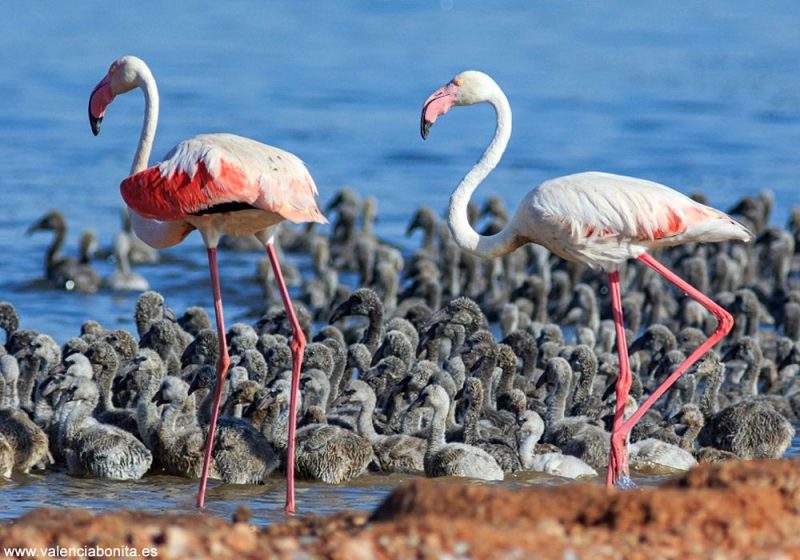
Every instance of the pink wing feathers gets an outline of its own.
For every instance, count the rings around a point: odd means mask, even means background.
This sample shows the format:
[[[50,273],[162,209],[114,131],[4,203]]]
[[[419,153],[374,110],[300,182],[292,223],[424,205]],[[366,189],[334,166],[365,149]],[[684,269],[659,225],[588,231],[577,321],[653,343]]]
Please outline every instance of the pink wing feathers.
[[[684,195],[661,184],[641,179],[599,172],[590,172],[561,177],[544,183],[532,193],[532,203],[539,217],[547,216],[547,222],[558,221],[569,230],[573,239],[588,242],[605,238],[615,238],[622,241],[644,243],[693,236],[701,230],[712,237],[696,241],[713,241],[731,239],[749,240],[750,234],[746,228],[722,212],[696,202]],[[709,231],[710,226],[719,230],[718,236]],[[719,235],[725,239],[716,239]]]
[[[733,240],[749,241],[752,235],[746,228],[722,212],[696,202],[682,194],[658,183],[624,176],[595,172],[590,172],[561,177],[548,181],[531,191],[515,217],[515,222],[525,237],[544,246],[566,259],[585,263],[593,268],[612,269],[625,260],[638,257],[647,250],[688,242],[714,242]]]
[[[196,136],[178,144],[167,154],[162,162],[125,179],[119,188],[127,205],[144,217],[165,221],[185,219],[186,215],[195,215],[211,207],[229,203],[244,203],[264,211],[274,213],[293,222],[327,222],[318,206],[316,185],[300,159],[288,152],[239,136],[228,134],[211,134]]]

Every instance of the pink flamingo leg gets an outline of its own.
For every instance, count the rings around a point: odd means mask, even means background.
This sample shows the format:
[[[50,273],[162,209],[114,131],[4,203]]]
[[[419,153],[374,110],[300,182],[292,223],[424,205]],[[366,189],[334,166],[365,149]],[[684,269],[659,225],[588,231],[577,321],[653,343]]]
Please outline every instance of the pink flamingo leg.
[[[208,248],[208,256],[219,342],[220,355],[216,365],[216,372],[217,378],[211,419],[205,448],[204,461],[200,481],[197,499],[197,508],[204,508],[205,494],[207,485],[208,473],[211,460],[222,391],[230,362],[227,346],[217,262],[216,248]]]
[[[619,361],[619,375],[616,385],[616,406],[612,430],[612,434],[618,433],[622,426],[625,407],[632,381],[628,356],[625,330],[624,326],[619,275],[619,271],[609,272],[609,281],[612,303],[612,310],[615,323]],[[627,457],[627,447],[625,443],[616,440],[612,436],[606,484],[611,486],[624,475],[628,474]]]
[[[686,358],[666,380],[652,393],[622,425],[619,429],[612,432],[612,445],[622,446],[625,437],[636,423],[660,396],[673,385],[676,380],[708,350],[718,343],[732,329],[734,321],[732,316],[724,309],[649,255],[644,253],[638,259],[653,269],[704,306],[717,318],[718,324],[715,330],[705,342]]]
[[[265,245],[288,317],[291,323],[293,331],[293,338],[291,346],[293,361],[289,415],[290,417],[287,447],[287,483],[285,511],[291,513],[295,511],[294,479],[295,472],[294,467],[297,401],[299,390],[300,373],[306,344],[306,339],[297,319],[280,267],[274,244],[271,241]]]

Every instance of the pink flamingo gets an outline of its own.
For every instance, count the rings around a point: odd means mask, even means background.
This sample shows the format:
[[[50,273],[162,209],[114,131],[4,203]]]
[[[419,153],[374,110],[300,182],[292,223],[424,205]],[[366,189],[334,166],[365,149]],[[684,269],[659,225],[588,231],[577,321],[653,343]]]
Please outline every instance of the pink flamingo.
[[[616,408],[612,431],[607,484],[611,486],[628,475],[627,452],[627,435],[638,420],[687,368],[730,331],[734,320],[729,313],[650,256],[646,251],[692,242],[750,241],[752,233],[724,213],[699,203],[661,184],[640,179],[598,172],[589,172],[551,179],[528,193],[505,228],[494,236],[481,236],[468,224],[467,207],[471,194],[498,163],[507,145],[511,132],[511,111],[507,98],[493,79],[481,72],[467,70],[433,93],[424,103],[421,119],[421,136],[426,139],[432,124],[452,107],[487,102],[495,108],[497,119],[495,135],[485,152],[452,193],[449,206],[448,221],[453,237],[460,247],[482,257],[491,258],[507,254],[526,243],[540,244],[565,259],[608,271],[620,366],[620,371],[616,386]],[[694,352],[625,420],[623,416],[631,381],[622,312],[619,278],[619,266],[630,258],[637,258],[694,298],[716,316],[718,325],[710,337]]]
[[[147,167],[157,125],[159,103],[156,82],[146,64],[137,57],[125,56],[112,63],[108,72],[92,91],[89,102],[89,118],[93,133],[97,136],[106,108],[116,96],[138,88],[144,92],[145,110],[143,127],[129,176],[120,185],[122,196],[130,210],[131,221],[136,234],[150,246],[161,249],[176,245],[195,229],[200,231],[207,249],[220,349],[220,356],[216,366],[217,384],[196,505],[203,508],[222,389],[230,362],[227,346],[216,254],[221,235],[255,236],[267,251],[293,331],[291,349],[293,358],[287,464],[287,492],[285,510],[294,512],[294,435],[299,377],[306,341],[292,306],[273,243],[274,229],[282,221],[327,223],[318,205],[316,186],[301,160],[292,154],[250,139],[230,134],[211,134],[195,136],[176,145],[158,165]]]

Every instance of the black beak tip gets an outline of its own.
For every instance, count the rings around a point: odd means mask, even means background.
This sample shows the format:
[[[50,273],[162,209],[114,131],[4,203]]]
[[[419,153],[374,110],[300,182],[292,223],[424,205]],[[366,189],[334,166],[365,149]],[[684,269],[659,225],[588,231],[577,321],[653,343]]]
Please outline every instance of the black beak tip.
[[[31,235],[36,232],[42,230],[47,229],[46,219],[43,219],[29,226],[26,231],[26,235]]]
[[[729,350],[722,356],[721,361],[724,362],[732,361],[732,360],[736,359],[737,355],[736,348],[734,347]]]
[[[331,315],[329,319],[329,324],[334,324],[344,317],[348,315],[352,306],[351,301],[345,301],[336,308]]]
[[[422,139],[426,140],[429,134],[431,128],[433,124],[433,122],[427,120],[423,117],[421,121],[421,126],[420,130]]]
[[[101,125],[103,118],[101,117],[98,118],[94,117],[90,114],[90,124],[92,132],[96,136],[99,134]]]
[[[434,326],[444,322],[449,321],[452,317],[449,312],[445,309],[440,309],[432,314],[425,323],[423,327],[424,330],[428,331]]]
[[[613,382],[609,384],[606,388],[604,392],[601,400],[604,402],[605,401],[615,392],[616,386],[616,380],[613,381]]]

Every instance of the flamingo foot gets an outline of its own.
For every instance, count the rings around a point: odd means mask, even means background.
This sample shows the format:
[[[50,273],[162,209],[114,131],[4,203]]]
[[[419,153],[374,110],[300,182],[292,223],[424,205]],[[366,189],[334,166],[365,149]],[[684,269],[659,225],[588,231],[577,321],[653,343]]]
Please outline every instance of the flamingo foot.
[[[609,487],[615,486],[620,487],[621,482],[626,479],[630,481],[627,453],[627,444],[626,439],[620,431],[611,436],[611,447],[609,455],[609,463],[606,484]]]

